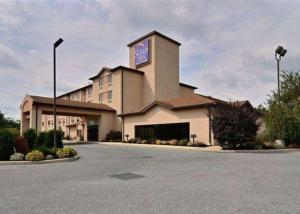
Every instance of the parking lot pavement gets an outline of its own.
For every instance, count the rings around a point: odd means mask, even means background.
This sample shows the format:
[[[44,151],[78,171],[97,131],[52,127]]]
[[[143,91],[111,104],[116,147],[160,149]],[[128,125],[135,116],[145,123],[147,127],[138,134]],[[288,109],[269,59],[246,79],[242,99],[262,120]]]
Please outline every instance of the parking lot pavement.
[[[214,153],[191,151],[184,151],[153,148],[126,147],[94,144],[73,146],[78,150],[81,157],[78,161],[54,164],[11,166],[0,166],[0,213],[156,213],[278,213],[300,213],[300,183],[300,152],[274,154],[270,153]]]

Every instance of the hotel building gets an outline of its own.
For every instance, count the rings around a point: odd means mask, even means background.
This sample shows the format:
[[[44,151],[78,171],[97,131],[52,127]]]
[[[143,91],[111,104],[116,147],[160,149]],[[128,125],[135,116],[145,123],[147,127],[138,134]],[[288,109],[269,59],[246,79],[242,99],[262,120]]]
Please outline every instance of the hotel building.
[[[96,75],[90,78],[91,84],[85,86],[64,94],[58,97],[58,112],[57,127],[73,139],[81,136],[86,140],[93,140],[97,141],[104,140],[107,133],[111,130],[118,130],[122,132],[123,140],[127,134],[131,138],[138,137],[143,139],[156,138],[164,140],[190,138],[191,133],[197,136],[195,140],[201,141],[207,144],[214,144],[211,122],[212,115],[211,110],[214,106],[228,103],[227,102],[208,96],[195,93],[196,87],[180,82],[179,77],[179,53],[180,43],[156,31],[154,31],[128,44],[129,52],[129,67],[119,66],[113,68],[103,67]],[[53,113],[52,109],[53,99],[51,98],[26,95],[21,105],[22,121],[22,131],[34,127],[38,132],[53,129]],[[247,100],[241,103],[252,106]]]

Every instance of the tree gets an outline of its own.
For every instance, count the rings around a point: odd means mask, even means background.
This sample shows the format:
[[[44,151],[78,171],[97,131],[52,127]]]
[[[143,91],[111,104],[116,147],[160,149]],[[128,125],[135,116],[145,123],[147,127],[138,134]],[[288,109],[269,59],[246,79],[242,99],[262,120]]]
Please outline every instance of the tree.
[[[249,142],[254,141],[258,127],[256,122],[257,118],[257,113],[251,109],[238,106],[233,103],[228,104],[230,105],[222,105],[214,108],[213,113],[212,125],[214,136],[218,141],[223,148],[227,147],[232,149],[237,148],[241,148],[243,144]]]
[[[7,119],[4,114],[0,111],[0,128],[18,128],[19,130],[20,126],[20,122],[19,120],[15,120],[11,118],[8,117]]]
[[[264,118],[266,125],[268,135],[271,140],[281,139],[285,140],[287,144],[300,144],[300,73],[298,72],[287,71],[282,73],[281,78],[281,91],[280,102],[278,102],[278,94],[274,90],[269,97],[268,102],[267,111]]]

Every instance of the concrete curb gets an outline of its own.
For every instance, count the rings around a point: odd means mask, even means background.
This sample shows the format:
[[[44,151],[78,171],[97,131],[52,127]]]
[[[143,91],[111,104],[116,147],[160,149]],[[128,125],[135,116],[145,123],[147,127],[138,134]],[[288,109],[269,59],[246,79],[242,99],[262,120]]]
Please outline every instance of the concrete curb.
[[[275,149],[255,150],[222,150],[222,148],[218,146],[200,147],[177,146],[163,145],[140,144],[138,144],[124,143],[110,142],[102,142],[97,144],[104,145],[122,146],[126,146],[130,147],[131,146],[149,148],[154,148],[173,149],[189,151],[207,152],[224,153],[272,153],[281,153],[296,152],[300,152],[300,149]]]
[[[131,146],[148,148],[152,148],[173,149],[189,151],[193,151],[210,152],[218,152],[219,150],[222,151],[221,149],[222,148],[218,146],[200,147],[195,147],[181,146],[163,145],[142,144],[123,143],[111,142],[110,142],[101,142],[100,145],[106,145],[121,146],[125,146],[129,147]]]
[[[79,157],[81,156],[74,156],[74,157],[59,159],[46,160],[38,161],[0,161],[0,165],[26,165],[43,164],[48,164],[57,163],[66,162],[75,161],[81,158]]]

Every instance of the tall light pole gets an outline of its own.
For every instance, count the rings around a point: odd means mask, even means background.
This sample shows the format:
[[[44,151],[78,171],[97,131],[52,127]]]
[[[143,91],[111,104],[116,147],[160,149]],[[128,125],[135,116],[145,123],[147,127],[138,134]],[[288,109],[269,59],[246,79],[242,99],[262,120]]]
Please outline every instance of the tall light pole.
[[[53,55],[54,71],[54,101],[53,109],[54,115],[54,148],[57,148],[56,135],[56,49],[63,41],[63,39],[59,38],[61,39],[59,39],[54,43],[53,48]]]
[[[281,57],[285,57],[284,56],[287,52],[288,51],[281,46],[278,46],[275,51],[275,58],[277,62],[277,73],[278,89],[278,102],[280,102],[280,68],[279,64],[281,60]]]

